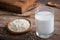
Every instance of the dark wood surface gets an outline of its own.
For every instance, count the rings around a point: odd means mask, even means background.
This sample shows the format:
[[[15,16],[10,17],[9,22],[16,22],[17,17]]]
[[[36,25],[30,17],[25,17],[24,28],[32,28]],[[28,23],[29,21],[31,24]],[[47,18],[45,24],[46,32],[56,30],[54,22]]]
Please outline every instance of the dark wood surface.
[[[9,12],[0,11],[0,40],[60,40],[60,9],[57,9],[56,7],[55,14],[55,27],[54,25],[55,29],[54,35],[47,39],[40,39],[40,38],[36,36],[35,31],[35,24],[34,19],[35,21],[34,16],[35,15],[31,15],[30,17],[25,17],[13,16],[11,12],[11,14]],[[24,34],[18,35],[13,35],[6,29],[8,22],[12,20],[13,20],[18,18],[28,18],[32,24],[32,26],[31,24],[32,28],[30,32]],[[4,15],[6,14],[10,14],[10,15]],[[21,15],[19,14],[14,14],[17,15]]]

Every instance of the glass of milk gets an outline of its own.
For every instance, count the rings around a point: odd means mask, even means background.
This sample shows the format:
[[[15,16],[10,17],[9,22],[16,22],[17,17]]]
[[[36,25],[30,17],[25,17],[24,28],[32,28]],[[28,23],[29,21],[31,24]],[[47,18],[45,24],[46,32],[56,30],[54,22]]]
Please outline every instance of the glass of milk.
[[[35,19],[36,31],[36,35],[41,38],[49,38],[52,34],[53,36],[54,28],[54,10],[55,12],[54,8],[49,7],[47,6],[41,5],[35,9]]]

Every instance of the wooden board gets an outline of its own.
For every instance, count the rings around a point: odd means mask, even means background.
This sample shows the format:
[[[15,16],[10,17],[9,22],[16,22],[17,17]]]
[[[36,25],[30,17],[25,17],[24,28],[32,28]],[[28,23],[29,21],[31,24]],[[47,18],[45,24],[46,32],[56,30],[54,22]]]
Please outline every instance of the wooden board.
[[[40,38],[36,36],[35,31],[35,20],[34,22],[35,18],[34,20],[34,15],[31,15],[31,17],[21,17],[8,15],[0,15],[0,40],[60,40],[60,9],[56,9],[55,18],[55,31],[53,36],[47,39],[40,39]],[[6,28],[7,23],[12,20],[17,18],[29,18],[29,20],[30,20],[32,24],[32,28],[31,31],[25,34],[19,35],[13,35],[9,32],[8,31]],[[3,14],[8,12],[1,12],[0,10],[0,14]]]
[[[22,13],[26,12],[29,8],[36,7],[35,5],[37,4],[35,4],[36,0],[26,0],[26,2],[21,2],[18,0],[13,1],[15,0],[7,0],[9,1],[5,0],[0,0],[0,9],[6,11],[18,13]],[[32,7],[32,5],[33,5],[33,6]]]

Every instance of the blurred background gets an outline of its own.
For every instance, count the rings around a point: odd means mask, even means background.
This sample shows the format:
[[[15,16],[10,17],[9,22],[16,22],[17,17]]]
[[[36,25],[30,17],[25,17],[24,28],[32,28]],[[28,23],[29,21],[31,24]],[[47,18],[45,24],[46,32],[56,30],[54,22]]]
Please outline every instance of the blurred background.
[[[55,2],[59,4],[60,4],[60,0],[38,0],[38,2],[45,3],[45,4],[50,1]]]

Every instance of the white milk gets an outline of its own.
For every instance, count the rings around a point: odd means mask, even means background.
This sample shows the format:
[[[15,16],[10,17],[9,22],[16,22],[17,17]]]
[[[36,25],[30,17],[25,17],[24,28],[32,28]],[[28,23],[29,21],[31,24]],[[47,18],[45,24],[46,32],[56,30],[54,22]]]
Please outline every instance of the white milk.
[[[49,34],[53,33],[54,31],[54,14],[48,11],[44,11],[40,12],[36,14],[35,15],[36,28],[37,35],[45,35],[46,33],[46,35]]]

